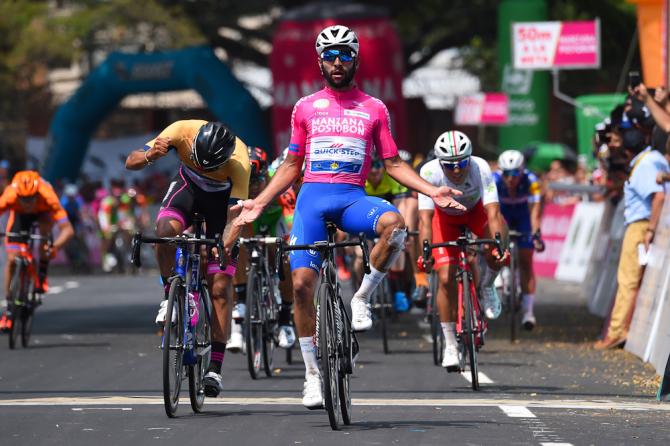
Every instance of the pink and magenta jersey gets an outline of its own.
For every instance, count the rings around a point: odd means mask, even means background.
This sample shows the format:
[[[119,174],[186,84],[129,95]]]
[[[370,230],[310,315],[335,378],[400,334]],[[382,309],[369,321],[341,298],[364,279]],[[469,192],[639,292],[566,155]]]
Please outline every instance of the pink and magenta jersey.
[[[322,183],[345,183],[363,186],[370,168],[373,150],[377,150],[380,160],[396,156],[398,151],[390,130],[390,117],[386,106],[378,99],[364,93],[356,87],[346,92],[338,92],[327,87],[317,92],[300,99],[294,107],[291,119],[291,137],[288,152],[298,156],[305,156],[306,167],[303,182]]]

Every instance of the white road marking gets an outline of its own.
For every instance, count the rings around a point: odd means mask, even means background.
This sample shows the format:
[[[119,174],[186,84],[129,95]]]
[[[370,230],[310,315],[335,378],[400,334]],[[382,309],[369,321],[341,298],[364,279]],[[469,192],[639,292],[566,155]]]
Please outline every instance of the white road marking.
[[[478,372],[479,383],[482,384],[492,384],[495,382],[492,380],[486,375],[482,372]],[[467,381],[471,383],[472,382],[471,373],[470,371],[462,371],[461,374]]]
[[[59,294],[63,292],[65,288],[61,286],[52,286],[50,287],[49,288],[47,294]]]
[[[80,285],[78,281],[66,281],[64,285],[65,288],[68,289],[78,288]]]
[[[535,418],[535,415],[529,410],[525,406],[502,405],[498,406],[507,416],[515,418]]]
[[[70,409],[73,411],[95,410],[115,410],[128,411],[132,411],[133,409],[132,408],[124,407],[88,407],[84,408],[78,407],[77,407]]]
[[[609,400],[572,400],[556,399],[540,400],[536,399],[525,400],[485,398],[423,399],[383,399],[353,398],[353,404],[357,406],[386,406],[405,407],[409,406],[426,407],[478,407],[521,406],[527,408],[592,410],[655,411],[670,412],[670,405],[665,405],[655,402],[615,401]],[[0,407],[33,406],[76,406],[72,409],[84,410],[83,406],[93,406],[97,407],[109,405],[122,406],[113,409],[132,410],[129,406],[150,405],[164,405],[163,396],[155,396],[71,397],[57,397],[14,399],[0,400]],[[268,405],[272,406],[291,405],[302,406],[302,398],[272,397],[241,397],[239,398],[207,398],[207,405]]]

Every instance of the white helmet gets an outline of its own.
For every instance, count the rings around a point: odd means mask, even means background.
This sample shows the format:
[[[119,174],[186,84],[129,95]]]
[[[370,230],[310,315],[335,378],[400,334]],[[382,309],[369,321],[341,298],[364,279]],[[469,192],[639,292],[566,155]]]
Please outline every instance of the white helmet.
[[[472,144],[469,138],[463,133],[459,131],[447,131],[440,135],[436,141],[434,147],[434,151],[437,158],[446,161],[457,161],[471,156],[472,152]]]
[[[348,27],[340,25],[334,25],[323,29],[318,35],[315,46],[317,54],[320,56],[325,49],[329,47],[341,45],[348,46],[357,55],[359,51],[359,42],[356,33]]]
[[[521,169],[524,164],[524,158],[523,154],[519,151],[515,150],[506,150],[499,156],[498,161],[498,165],[500,169],[504,171],[509,170]]]

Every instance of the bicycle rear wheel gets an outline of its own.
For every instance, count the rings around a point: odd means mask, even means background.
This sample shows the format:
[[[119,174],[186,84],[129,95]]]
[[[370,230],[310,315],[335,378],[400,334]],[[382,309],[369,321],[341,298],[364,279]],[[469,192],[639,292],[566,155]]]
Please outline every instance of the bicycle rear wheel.
[[[437,273],[433,271],[430,276],[430,281],[429,285],[430,293],[429,310],[430,328],[432,343],[432,348],[434,365],[441,366],[444,350],[444,335],[441,328],[439,314],[437,306],[437,294],[438,282]]]
[[[380,307],[380,313],[381,329],[383,345],[383,350],[384,354],[389,354],[388,339],[388,331],[389,317],[392,310],[389,306],[392,306],[389,285],[386,278],[378,285],[378,303]]]
[[[248,368],[250,375],[253,379],[257,379],[261,368],[263,343],[263,320],[260,306],[261,294],[261,283],[258,271],[257,266],[252,264],[248,273],[246,300],[247,310],[245,316],[245,320],[244,329]]]
[[[200,291],[198,307],[198,320],[195,332],[196,340],[195,338],[196,353],[198,357],[196,365],[189,366],[189,394],[192,410],[197,413],[202,412],[205,396],[203,380],[209,366],[211,357],[211,337],[210,314],[211,302],[207,285],[203,284]]]
[[[467,273],[462,273],[462,300],[464,307],[464,330],[462,342],[464,342],[468,356],[471,376],[472,390],[479,390],[477,358],[477,351],[475,342],[476,334],[476,319],[474,306],[472,300],[477,297],[471,295],[470,284],[470,278]]]
[[[261,309],[264,313],[263,336],[262,355],[264,371],[267,377],[273,377],[273,358],[277,343],[279,327],[277,318],[279,311],[278,305],[275,297],[272,291],[274,287],[271,281],[274,278],[266,276],[265,287],[268,290],[263,299],[265,305],[261,305]]]
[[[163,338],[163,387],[164,405],[167,416],[172,418],[176,415],[183,376],[184,332],[184,316],[183,311],[184,307],[185,291],[182,279],[177,276],[171,283],[166,311]],[[176,317],[174,322],[171,321],[174,313]]]
[[[317,296],[319,308],[317,313],[318,335],[318,340],[321,368],[323,383],[323,395],[325,408],[328,414],[330,425],[333,430],[338,430],[340,421],[339,380],[339,363],[338,346],[334,305],[334,293],[329,283],[321,283]]]

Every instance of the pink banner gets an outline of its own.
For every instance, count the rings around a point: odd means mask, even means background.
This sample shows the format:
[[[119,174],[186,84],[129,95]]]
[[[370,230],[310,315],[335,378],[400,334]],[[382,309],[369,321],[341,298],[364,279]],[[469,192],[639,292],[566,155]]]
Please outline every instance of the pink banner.
[[[550,203],[545,205],[542,216],[542,223],[541,227],[542,237],[546,245],[545,251],[541,253],[535,253],[533,259],[534,272],[539,276],[553,278],[560,259],[561,251],[569,230],[571,220],[575,209],[575,205],[562,206],[557,204]]]
[[[513,28],[513,36],[514,68],[519,69],[555,69],[600,68],[600,43],[599,20],[593,21],[549,22],[530,22],[514,23]]]
[[[480,93],[471,95],[461,96],[458,99],[455,115],[455,123],[458,125],[503,125],[507,123],[509,113],[508,98],[506,94],[502,93]]]

